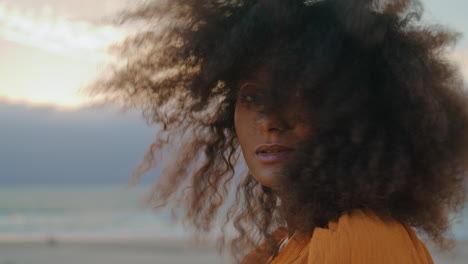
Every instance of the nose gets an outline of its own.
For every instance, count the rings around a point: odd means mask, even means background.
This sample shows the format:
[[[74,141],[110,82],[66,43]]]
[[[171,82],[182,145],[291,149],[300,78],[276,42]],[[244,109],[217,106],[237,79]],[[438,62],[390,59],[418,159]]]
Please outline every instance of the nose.
[[[274,133],[280,133],[290,128],[290,126],[287,121],[283,118],[275,115],[263,115],[258,118],[257,122],[258,130],[263,133],[265,134]]]

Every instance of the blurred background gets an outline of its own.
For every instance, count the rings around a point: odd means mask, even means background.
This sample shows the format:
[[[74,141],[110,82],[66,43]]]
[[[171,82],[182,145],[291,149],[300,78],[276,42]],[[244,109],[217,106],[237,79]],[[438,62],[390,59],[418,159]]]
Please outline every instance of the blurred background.
[[[123,39],[126,33],[105,21],[127,5],[138,1],[113,0],[0,0],[0,264],[43,263],[148,263],[225,263],[227,259],[218,257],[212,244],[193,241],[180,223],[172,223],[169,212],[155,214],[143,206],[142,200],[154,178],[155,172],[144,178],[140,186],[126,190],[133,167],[137,165],[158,128],[148,126],[136,111],[121,112],[116,106],[94,106],[94,102],[79,93],[79,89],[94,79],[105,64],[113,59],[107,52],[109,45]],[[426,10],[423,19],[451,27],[465,35],[451,52],[452,59],[461,65],[462,73],[468,81],[468,19],[466,13],[468,2],[464,0],[425,0]],[[445,256],[431,250],[437,263],[468,263],[468,215],[466,211],[462,219],[454,220],[454,235],[461,245],[456,256]]]

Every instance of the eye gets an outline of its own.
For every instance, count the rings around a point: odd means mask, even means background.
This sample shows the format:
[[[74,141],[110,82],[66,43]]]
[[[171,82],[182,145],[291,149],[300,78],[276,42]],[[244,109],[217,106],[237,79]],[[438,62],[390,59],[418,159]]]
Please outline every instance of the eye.
[[[252,106],[253,105],[257,105],[261,104],[262,94],[264,91],[259,85],[252,83],[246,83],[239,89],[238,96],[238,100],[243,104]]]
[[[256,95],[252,94],[241,94],[240,93],[239,98],[242,103],[253,104],[251,103],[256,103],[258,101]]]

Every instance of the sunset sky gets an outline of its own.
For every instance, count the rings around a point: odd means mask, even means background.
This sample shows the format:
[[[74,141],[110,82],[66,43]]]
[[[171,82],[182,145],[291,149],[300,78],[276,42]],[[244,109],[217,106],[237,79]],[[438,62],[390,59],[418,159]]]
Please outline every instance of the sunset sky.
[[[31,104],[52,104],[64,107],[78,106],[86,100],[76,91],[96,76],[100,66],[109,59],[106,50],[110,44],[121,39],[123,35],[122,31],[104,23],[104,19],[119,10],[125,2],[124,0],[106,0],[102,1],[86,0],[0,0],[0,99],[18,103]]]
[[[79,95],[78,89],[94,78],[103,64],[110,59],[105,50],[110,44],[123,38],[123,31],[103,22],[104,18],[110,16],[125,6],[126,0],[0,0],[0,100],[21,104],[44,105],[53,105],[62,108],[76,108],[86,102],[85,98]],[[463,33],[468,37],[468,19],[464,13],[468,8],[468,2],[464,0],[431,0],[424,2],[426,6],[425,19],[447,25]],[[468,40],[465,36],[454,51],[454,57],[462,66],[462,70],[468,80]]]

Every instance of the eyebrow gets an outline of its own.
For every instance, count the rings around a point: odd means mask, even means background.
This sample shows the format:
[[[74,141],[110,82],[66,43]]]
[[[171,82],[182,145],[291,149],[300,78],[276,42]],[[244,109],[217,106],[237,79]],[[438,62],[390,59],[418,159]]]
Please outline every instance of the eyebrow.
[[[239,90],[241,90],[246,87],[252,87],[262,89],[266,88],[260,83],[254,82],[247,82],[243,84],[239,87]]]

